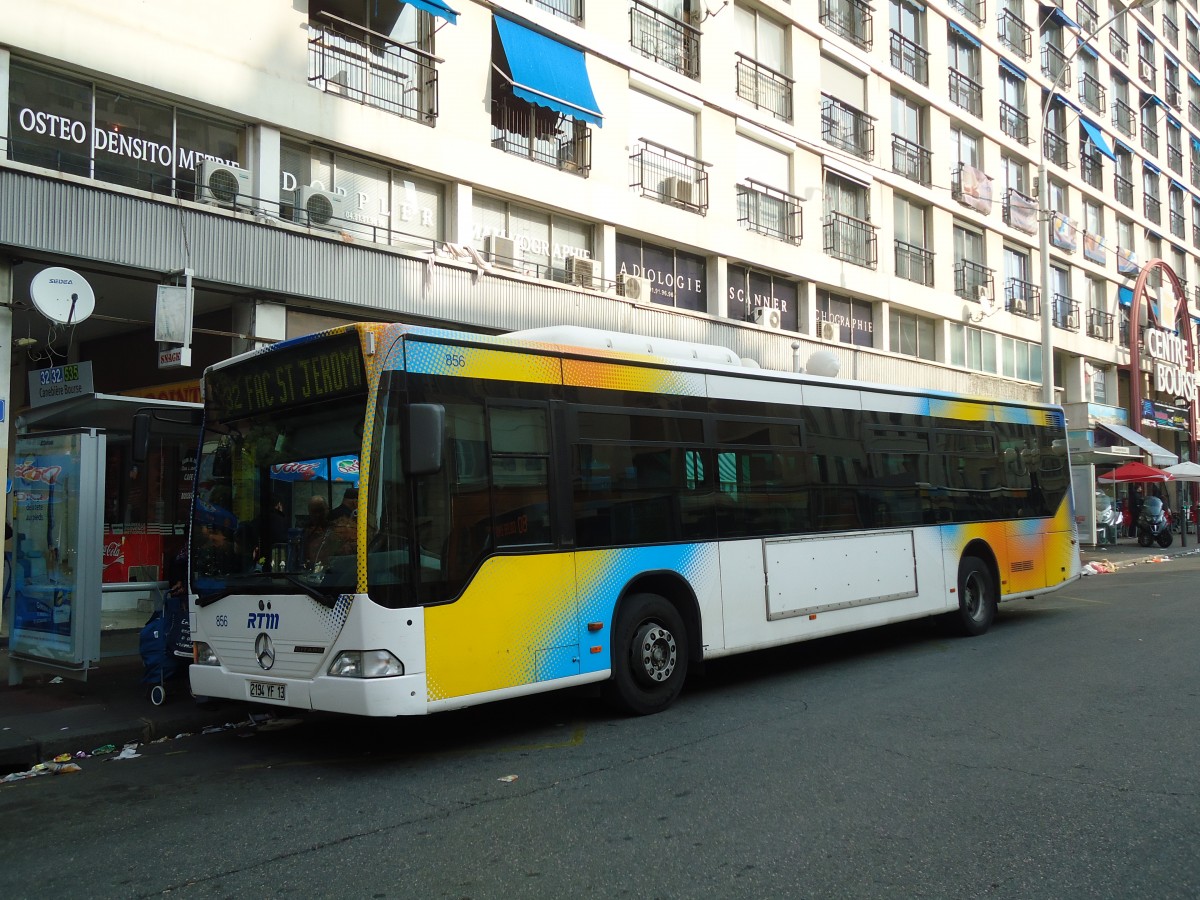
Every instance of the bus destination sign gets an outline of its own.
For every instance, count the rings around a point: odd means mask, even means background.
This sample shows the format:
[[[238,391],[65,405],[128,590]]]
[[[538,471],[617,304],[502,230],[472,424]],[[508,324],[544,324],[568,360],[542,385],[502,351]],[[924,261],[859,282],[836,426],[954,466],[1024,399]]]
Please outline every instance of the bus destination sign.
[[[366,391],[366,383],[363,358],[356,330],[350,330],[327,338],[319,338],[277,351],[269,350],[228,369],[218,369],[207,372],[205,389],[210,415],[219,420],[228,420],[275,412],[287,408],[331,400]]]

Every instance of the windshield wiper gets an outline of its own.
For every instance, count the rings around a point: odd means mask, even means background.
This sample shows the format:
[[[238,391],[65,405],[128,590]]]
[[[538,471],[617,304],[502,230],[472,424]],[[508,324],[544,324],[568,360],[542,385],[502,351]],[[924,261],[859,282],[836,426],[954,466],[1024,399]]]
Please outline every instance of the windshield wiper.
[[[282,572],[253,572],[235,576],[239,581],[243,579],[277,579],[282,578],[327,608],[331,609],[336,605],[337,595],[329,596],[321,592],[316,588],[290,573]],[[199,597],[196,602],[197,607],[207,606],[237,592],[238,585],[229,585],[222,589]]]

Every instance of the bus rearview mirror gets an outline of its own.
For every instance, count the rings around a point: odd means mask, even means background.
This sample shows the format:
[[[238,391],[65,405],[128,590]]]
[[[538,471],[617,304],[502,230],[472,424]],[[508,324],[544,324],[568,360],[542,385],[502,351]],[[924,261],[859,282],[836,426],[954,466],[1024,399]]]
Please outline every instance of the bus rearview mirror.
[[[445,435],[445,407],[440,404],[416,403],[409,406],[408,433],[408,444],[405,455],[406,461],[406,475],[424,475],[433,474],[440,471],[443,465],[443,450]]]
[[[148,457],[149,451],[150,436],[152,427],[152,414],[148,411],[140,411],[134,415],[132,422],[132,439],[131,456],[134,463],[140,465],[144,463]]]

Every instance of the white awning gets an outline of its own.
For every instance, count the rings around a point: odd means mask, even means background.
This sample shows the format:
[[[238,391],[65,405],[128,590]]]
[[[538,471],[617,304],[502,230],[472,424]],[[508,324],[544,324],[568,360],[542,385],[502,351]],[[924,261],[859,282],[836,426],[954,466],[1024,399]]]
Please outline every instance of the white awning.
[[[1173,465],[1179,462],[1178,456],[1155,442],[1126,426],[1112,423],[1098,422],[1098,426],[1110,432],[1121,439],[1141,449],[1151,457],[1151,464],[1159,467]]]

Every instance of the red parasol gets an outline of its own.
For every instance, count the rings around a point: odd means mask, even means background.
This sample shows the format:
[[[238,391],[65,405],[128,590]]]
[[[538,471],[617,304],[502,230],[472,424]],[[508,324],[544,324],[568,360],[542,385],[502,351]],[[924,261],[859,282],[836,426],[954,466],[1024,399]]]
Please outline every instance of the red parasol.
[[[1170,473],[1147,465],[1143,463],[1134,461],[1125,464],[1097,478],[1099,482],[1112,484],[1117,483],[1146,482],[1165,482],[1175,479]]]

